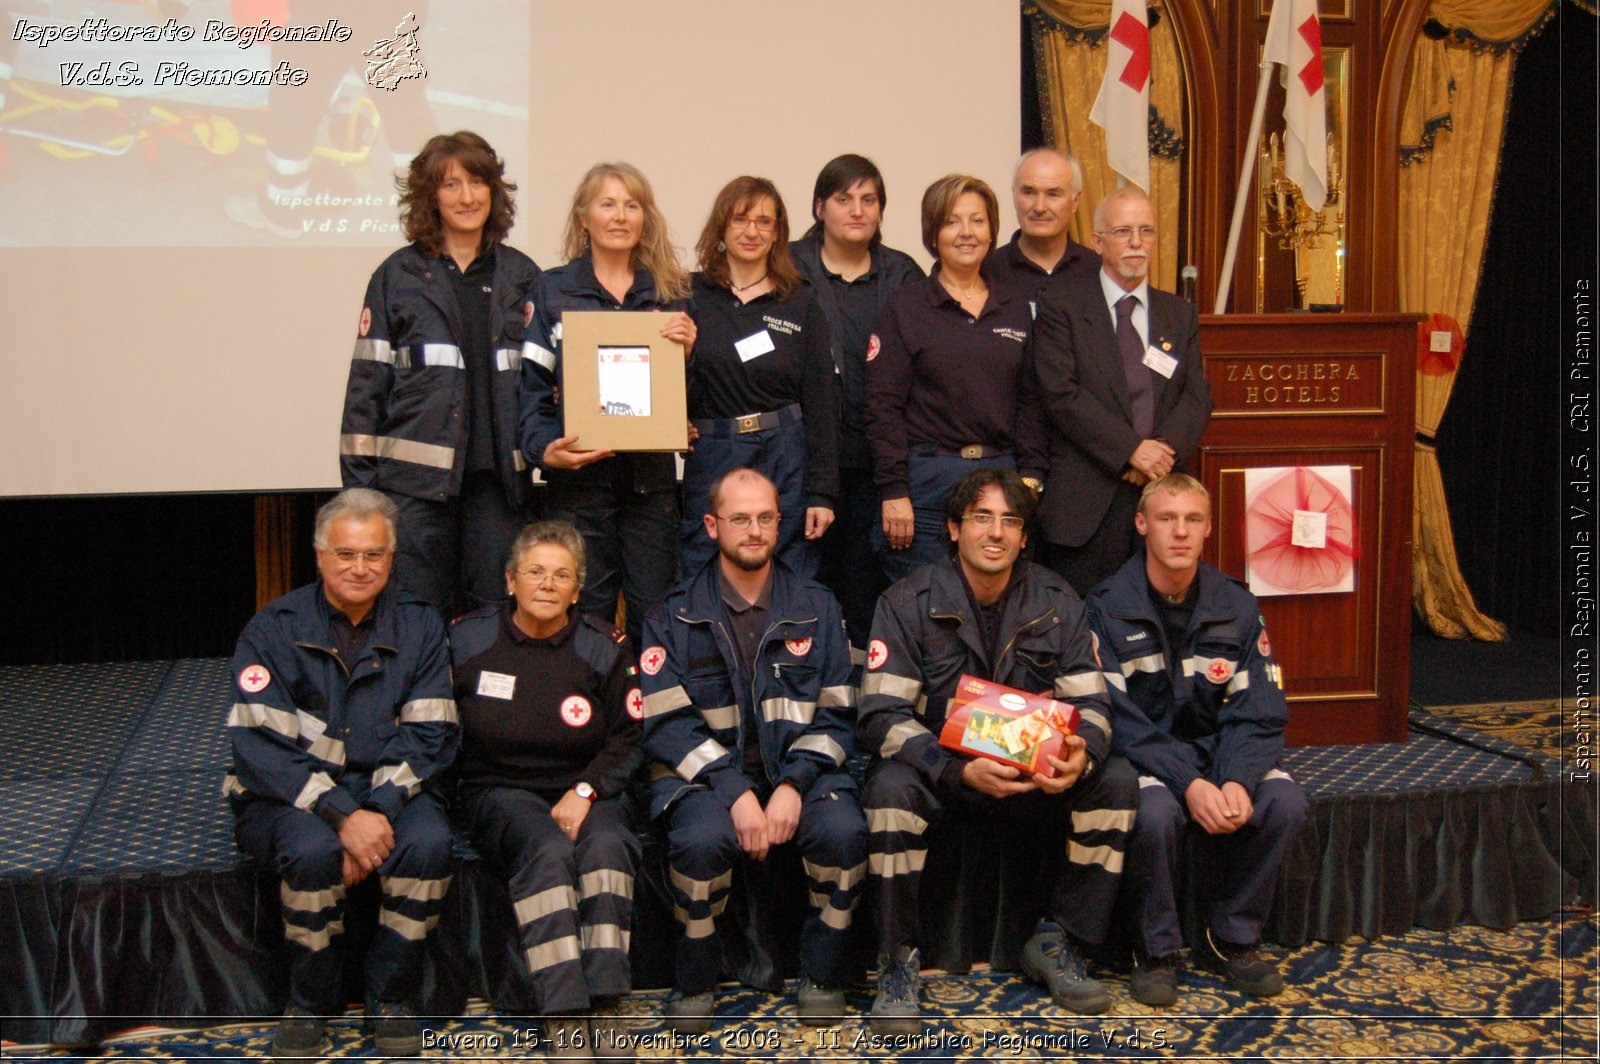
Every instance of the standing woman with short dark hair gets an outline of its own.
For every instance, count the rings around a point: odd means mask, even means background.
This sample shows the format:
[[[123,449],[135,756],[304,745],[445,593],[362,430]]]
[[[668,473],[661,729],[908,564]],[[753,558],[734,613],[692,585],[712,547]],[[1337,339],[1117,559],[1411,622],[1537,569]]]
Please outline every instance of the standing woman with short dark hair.
[[[697,572],[716,551],[698,515],[706,512],[708,487],[723,473],[741,466],[759,471],[778,486],[780,515],[778,554],[787,566],[808,577],[816,573],[816,544],[831,523],[838,484],[838,395],[827,319],[790,258],[788,216],[776,187],[767,179],[742,175],[719,192],[697,246],[700,271],[694,275],[694,315],[701,339],[690,365],[688,399],[690,420],[697,436],[683,472],[684,513],[697,515],[681,524],[684,573]]]
[[[644,614],[664,597],[677,578],[676,530],[679,522],[676,463],[672,454],[581,450],[579,437],[565,433],[559,389],[564,311],[664,311],[660,334],[683,345],[688,356],[696,344],[696,325],[686,312],[690,280],[678,262],[667,227],[645,175],[628,163],[610,162],[593,165],[577,185],[563,235],[564,265],[543,274],[536,289],[534,318],[522,364],[522,451],[530,462],[540,467],[548,484],[546,515],[571,522],[583,535],[588,551],[590,577],[578,606],[583,612],[613,621],[619,592],[624,596],[627,632],[637,641]]]
[[[888,584],[872,544],[872,531],[880,519],[879,496],[873,479],[872,456],[866,430],[866,365],[877,352],[870,344],[882,308],[893,293],[924,278],[923,270],[909,255],[882,244],[881,225],[887,199],[883,176],[870,158],[847,153],[825,163],[814,183],[811,228],[790,246],[796,265],[809,281],[829,323],[833,354],[842,386],[839,480],[834,522],[821,544],[820,580],[833,592],[842,607],[853,647],[864,654],[878,597]]]
[[[360,318],[341,422],[340,461],[343,487],[374,487],[389,496],[400,510],[394,574],[400,587],[432,603],[446,617],[505,598],[500,564],[531,506],[531,474],[518,449],[518,362],[532,307],[528,297],[540,270],[529,257],[503,243],[513,223],[515,186],[505,179],[503,161],[478,134],[465,131],[432,137],[396,182],[407,246],[391,255],[371,277]]]
[[[875,536],[888,578],[898,581],[919,566],[944,558],[951,544],[942,509],[953,487],[974,469],[993,465],[1016,469],[1036,492],[1046,467],[1043,424],[1036,397],[1031,344],[1032,313],[1026,298],[989,283],[981,268],[996,244],[997,199],[990,186],[973,176],[951,174],[931,184],[922,198],[922,242],[937,261],[931,277],[902,289],[889,300],[878,326],[878,349],[867,368],[868,427],[883,515]]]

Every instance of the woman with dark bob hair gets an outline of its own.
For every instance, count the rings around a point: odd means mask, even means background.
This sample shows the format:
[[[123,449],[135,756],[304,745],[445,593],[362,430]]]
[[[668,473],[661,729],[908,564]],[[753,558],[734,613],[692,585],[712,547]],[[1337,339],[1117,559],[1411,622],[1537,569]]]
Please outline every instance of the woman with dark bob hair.
[[[1028,300],[988,281],[982,266],[995,247],[999,205],[992,189],[979,178],[953,173],[930,184],[922,200],[922,242],[936,260],[932,275],[891,295],[878,324],[878,350],[867,366],[867,422],[883,516],[874,536],[890,581],[899,580],[919,566],[942,559],[951,545],[944,518],[944,504],[955,485],[976,468],[995,466],[1016,469],[1036,492],[1046,464],[1043,423],[1036,397],[1031,344],[1032,316]]]
[[[684,575],[696,573],[715,553],[715,545],[702,529],[710,485],[723,473],[741,467],[754,469],[773,481],[779,491],[778,557],[802,576],[816,575],[816,544],[831,523],[838,484],[838,398],[827,318],[790,258],[788,216],[777,188],[765,178],[740,176],[719,192],[696,247],[700,271],[694,275],[693,312],[700,335],[688,378],[688,411],[697,438],[684,466],[682,540]]]
[[[676,530],[679,522],[676,462],[672,454],[583,449],[577,436],[566,434],[559,392],[563,313],[570,311],[662,311],[660,334],[682,345],[687,356],[695,347],[695,324],[685,311],[690,287],[647,178],[627,162],[606,162],[594,164],[579,181],[566,219],[562,251],[566,263],[543,274],[536,287],[534,317],[522,365],[521,444],[525,459],[540,468],[547,483],[546,515],[571,522],[582,534],[588,547],[590,576],[578,609],[608,619],[615,618],[619,591],[624,598],[627,629],[636,642],[644,615],[667,594],[677,576]]]
[[[340,459],[343,487],[373,487],[391,497],[399,511],[395,577],[400,587],[430,602],[445,616],[505,599],[499,561],[529,514],[532,476],[518,448],[518,372],[538,266],[503,242],[513,222],[515,185],[505,179],[503,161],[480,135],[463,131],[431,138],[396,182],[407,246],[391,255],[372,276],[360,316],[341,423]]]
[[[457,770],[472,845],[508,880],[524,959],[535,990],[537,1011],[545,1017],[548,1056],[631,1056],[614,1022],[619,998],[631,989],[629,953],[635,874],[641,847],[630,825],[629,782],[642,760],[634,661],[626,636],[607,623],[574,610],[586,574],[583,537],[567,522],[542,521],[523,528],[504,558],[504,583],[510,602],[474,611],[451,627],[452,672],[464,737]]]

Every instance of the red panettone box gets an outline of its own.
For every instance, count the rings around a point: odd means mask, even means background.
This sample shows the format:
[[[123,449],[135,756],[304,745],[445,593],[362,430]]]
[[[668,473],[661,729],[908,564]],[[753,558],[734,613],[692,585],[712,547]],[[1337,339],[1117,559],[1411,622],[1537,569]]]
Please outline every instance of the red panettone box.
[[[944,747],[969,756],[982,757],[1019,768],[1026,773],[1053,777],[1057,772],[1046,756],[1060,757],[1063,738],[1077,731],[1079,715],[1074,706],[1046,696],[1033,694],[990,681],[962,675],[938,740]]]

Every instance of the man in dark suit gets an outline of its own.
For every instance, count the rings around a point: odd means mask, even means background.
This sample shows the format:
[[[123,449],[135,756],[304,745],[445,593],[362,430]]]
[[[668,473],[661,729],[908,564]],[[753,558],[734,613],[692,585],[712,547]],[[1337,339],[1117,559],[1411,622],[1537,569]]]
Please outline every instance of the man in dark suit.
[[[1187,464],[1209,420],[1212,404],[1209,387],[1202,374],[1196,310],[1177,296],[1150,288],[1148,275],[1157,237],[1154,210],[1147,196],[1135,187],[1125,187],[1111,192],[1095,210],[1092,242],[1102,261],[1099,271],[1073,271],[1048,283],[1041,293],[1034,338],[1035,364],[1049,430],[1050,467],[1041,503],[1042,561],[1062,574],[1081,595],[1117,570],[1139,547],[1132,520],[1143,485]]]

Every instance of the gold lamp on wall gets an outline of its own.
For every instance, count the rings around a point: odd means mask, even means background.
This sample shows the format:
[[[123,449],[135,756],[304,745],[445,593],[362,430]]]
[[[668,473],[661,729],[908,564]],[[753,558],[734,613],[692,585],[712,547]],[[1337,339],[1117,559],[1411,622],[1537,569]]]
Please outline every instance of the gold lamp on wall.
[[[1300,187],[1285,173],[1282,133],[1273,133],[1262,137],[1258,151],[1257,225],[1263,240],[1276,240],[1278,248],[1294,252],[1296,289],[1299,307],[1342,303],[1344,255],[1346,240],[1342,171],[1335,133],[1327,134],[1328,197],[1321,211],[1313,211],[1305,202]]]

